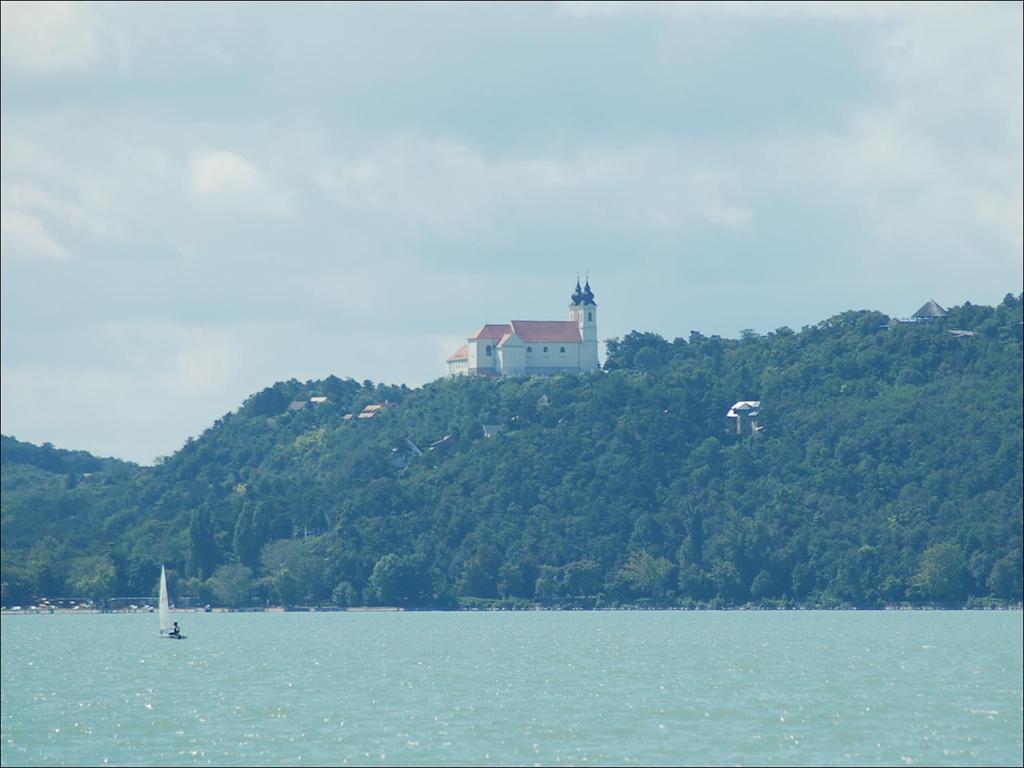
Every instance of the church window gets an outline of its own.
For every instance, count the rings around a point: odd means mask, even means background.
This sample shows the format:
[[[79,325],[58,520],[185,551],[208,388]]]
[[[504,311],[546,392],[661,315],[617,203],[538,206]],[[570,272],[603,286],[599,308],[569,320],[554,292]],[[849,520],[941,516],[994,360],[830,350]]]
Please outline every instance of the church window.
[[[549,348],[546,346],[543,347],[543,352],[546,353],[548,352]]]
[[[566,352],[566,348],[563,346],[561,347],[560,348],[560,352],[564,354]]]
[[[588,322],[592,322],[593,320],[592,312],[588,312]]]
[[[532,346],[528,346],[527,349],[527,351],[528,353],[532,353]]]
[[[486,355],[488,356],[492,356],[492,349],[491,345],[486,345]]]

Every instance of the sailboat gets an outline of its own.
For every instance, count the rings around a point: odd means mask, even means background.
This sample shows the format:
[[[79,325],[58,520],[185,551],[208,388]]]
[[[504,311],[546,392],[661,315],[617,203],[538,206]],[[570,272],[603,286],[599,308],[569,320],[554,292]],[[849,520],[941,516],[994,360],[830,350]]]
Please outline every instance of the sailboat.
[[[159,615],[160,637],[166,639],[185,639],[185,636],[180,634],[171,634],[172,626],[169,603],[166,573],[165,567],[162,563],[159,590]]]

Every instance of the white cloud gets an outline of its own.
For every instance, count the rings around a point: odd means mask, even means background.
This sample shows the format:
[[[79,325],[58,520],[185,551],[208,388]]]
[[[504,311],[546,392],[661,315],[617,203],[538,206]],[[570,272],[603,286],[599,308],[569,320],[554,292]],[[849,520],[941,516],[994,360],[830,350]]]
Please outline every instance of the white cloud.
[[[560,10],[594,17],[549,19],[550,6],[528,6],[521,21],[581,32],[551,42],[531,36],[537,52],[576,63],[553,74],[547,98],[521,87],[521,35],[483,25],[464,35],[472,5],[444,37],[449,68],[418,67],[409,89],[401,56],[375,72],[371,88],[359,74],[360,48],[338,44],[335,31],[384,51],[388,33],[409,34],[396,16],[383,25],[369,10],[364,27],[326,7],[315,12],[332,44],[298,66],[266,39],[301,41],[310,16],[269,35],[265,7],[166,5],[73,5],[58,11],[82,23],[48,28],[71,42],[56,55],[12,39],[27,22],[10,14],[29,7],[4,1],[3,78],[4,416],[20,436],[137,457],[164,453],[273,380],[331,373],[416,383],[443,371],[443,360],[478,322],[561,312],[563,275],[591,267],[602,306],[602,336],[643,328],[671,334],[691,326],[726,335],[741,327],[799,326],[851,305],[912,312],[929,294],[982,302],[1019,288],[1022,239],[1020,4],[890,6],[773,4],[571,6]],[[804,28],[824,33],[813,63],[825,85],[805,92],[793,78],[726,78],[737,39],[764,57]],[[741,266],[772,263],[772,301],[721,301],[763,294],[760,284],[725,284],[722,259]],[[685,67],[662,49],[684,50],[713,14],[725,14],[731,40],[703,34],[700,66]],[[601,64],[602,34],[622,41],[611,81]],[[110,76],[118,51],[132,53],[133,78]],[[95,73],[85,90],[43,75]],[[679,18],[631,18],[624,28],[605,13],[677,14]],[[613,97],[623,87],[637,95],[617,119]],[[716,99],[750,104],[735,124]],[[124,448],[87,444],[116,433]],[[99,316],[119,326],[105,330],[83,325]],[[495,106],[511,103],[526,130]],[[27,85],[11,73],[41,76]],[[827,17],[864,16],[853,24]],[[309,77],[315,59],[324,78]]]
[[[105,228],[102,223],[86,214],[78,204],[69,202],[56,195],[47,192],[32,184],[16,184],[0,183],[0,190],[5,206],[23,210],[32,210],[44,213],[73,226],[99,235]]]
[[[872,2],[864,0],[841,2],[810,2],[801,0],[768,2],[760,0],[732,0],[724,2],[699,2],[692,0],[665,1],[625,0],[569,0],[554,3],[559,12],[577,16],[604,16],[624,14],[652,14],[675,17],[690,16],[712,12],[738,16],[790,16],[816,18],[857,19],[865,18],[876,19],[891,15],[899,10],[902,4],[893,2]]]
[[[109,348],[138,350],[128,358],[108,360],[110,367],[129,370],[151,391],[165,397],[185,397],[213,392],[230,384],[237,371],[239,360],[238,343],[232,330],[217,325],[198,325],[160,321],[143,317],[132,319],[121,319],[98,322],[91,326],[81,343],[95,347],[88,357],[98,362]]]
[[[241,156],[230,151],[201,149],[191,153],[187,170],[187,178],[190,192],[196,201],[240,208],[256,208],[279,213],[286,211],[290,206],[290,197],[287,192],[274,186],[257,167]]]
[[[312,172],[309,177],[330,199],[344,208],[387,216],[390,223],[400,223],[411,230],[454,238],[466,238],[489,233],[513,223],[551,221],[640,230],[683,230],[701,220],[732,228],[748,225],[751,211],[741,206],[721,204],[722,196],[741,194],[725,187],[735,184],[732,171],[702,158],[703,148],[686,144],[652,143],[581,148],[569,153],[527,154],[488,157],[475,146],[446,139],[404,135],[377,142],[354,158],[334,158]]]
[[[127,142],[109,127],[109,118],[101,118],[78,111],[60,111],[5,115],[3,139],[2,193],[4,208],[20,210],[49,222],[65,225],[67,237],[98,236],[112,240],[135,228],[139,231],[152,231],[152,227],[138,226],[142,220],[158,220],[165,215],[170,204],[182,198],[178,171],[168,173],[170,166],[160,150]]]
[[[4,2],[0,7],[2,18],[2,57],[5,65],[26,74],[40,76],[74,74],[90,71],[99,59],[100,49],[98,34],[100,23],[92,6],[83,3],[82,2]]]
[[[726,227],[739,229],[748,227],[752,217],[751,211],[746,208],[719,203],[715,203],[705,209],[704,214],[711,223],[722,225]]]
[[[0,212],[0,238],[3,242],[3,251],[5,255],[12,254],[17,257],[28,258],[41,258],[49,260],[64,260],[67,255],[66,249],[52,237],[40,220],[34,216],[23,212],[4,208]]]

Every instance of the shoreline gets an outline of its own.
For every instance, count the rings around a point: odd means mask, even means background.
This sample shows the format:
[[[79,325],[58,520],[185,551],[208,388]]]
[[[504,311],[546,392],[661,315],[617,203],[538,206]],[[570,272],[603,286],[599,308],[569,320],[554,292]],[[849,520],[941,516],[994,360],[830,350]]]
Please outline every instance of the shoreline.
[[[1024,604],[1000,606],[920,606],[900,605],[876,607],[766,606],[742,606],[713,608],[693,607],[648,607],[626,606],[591,608],[556,606],[536,606],[521,608],[494,607],[452,608],[408,608],[393,606],[355,607],[307,606],[288,607],[276,606],[253,608],[179,608],[171,609],[171,614],[228,613],[424,613],[432,612],[485,613],[564,612],[742,612],[746,611],[769,612],[834,612],[979,611],[983,612],[1002,611],[1024,612]],[[0,609],[0,616],[131,614],[149,614],[154,612],[148,610],[79,608],[32,608],[17,609],[7,608]]]

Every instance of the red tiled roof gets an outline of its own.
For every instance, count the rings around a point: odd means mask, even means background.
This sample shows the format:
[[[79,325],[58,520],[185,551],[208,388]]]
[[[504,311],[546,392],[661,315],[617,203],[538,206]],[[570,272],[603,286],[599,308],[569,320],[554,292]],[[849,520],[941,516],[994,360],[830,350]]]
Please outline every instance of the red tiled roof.
[[[573,321],[532,321],[514,320],[511,324],[512,331],[518,335],[523,342],[561,342],[582,343],[577,323]]]
[[[472,339],[482,339],[499,340],[505,334],[512,330],[511,326],[506,324],[485,324]]]
[[[366,419],[374,417],[376,415],[391,404],[387,402],[383,403],[373,404],[368,404],[358,416],[359,419]]]
[[[447,362],[453,362],[459,360],[464,360],[468,358],[468,345],[464,344],[454,353],[447,358]]]

